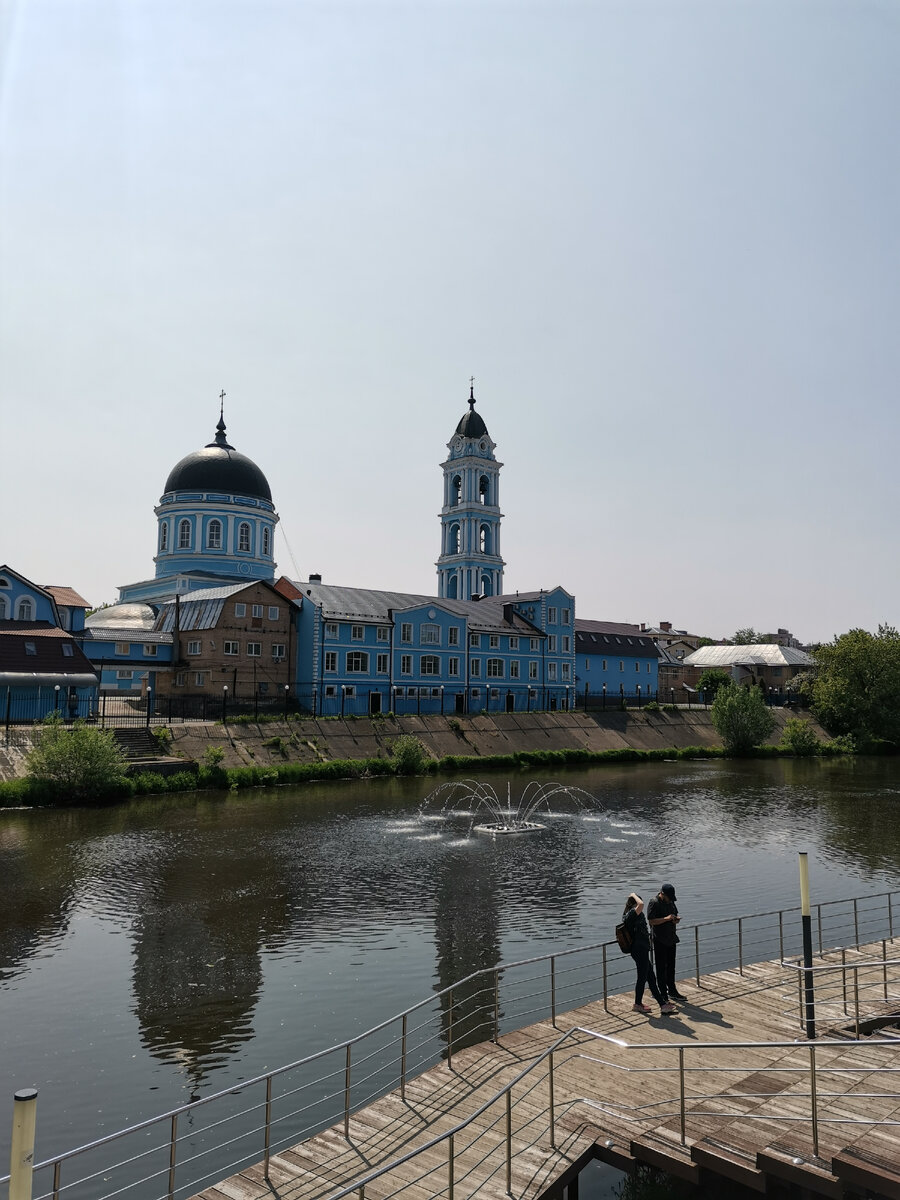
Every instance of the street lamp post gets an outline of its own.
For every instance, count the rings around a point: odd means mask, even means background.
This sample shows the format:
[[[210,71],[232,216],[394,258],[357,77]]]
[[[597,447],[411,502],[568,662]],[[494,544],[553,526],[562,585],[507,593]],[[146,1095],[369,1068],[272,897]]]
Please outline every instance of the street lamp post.
[[[444,685],[440,685],[440,712],[442,716],[444,713],[444,697],[445,689]]]
[[[288,713],[288,709],[289,695],[290,689],[289,684],[284,684],[284,711],[285,721],[287,721]]]
[[[55,693],[55,701],[54,712],[58,712],[59,704],[60,685],[56,684],[54,689]]]
[[[341,694],[340,715],[343,720],[344,715],[345,707],[346,685],[341,685]]]
[[[227,722],[227,708],[228,686],[226,683],[223,687],[223,698],[222,713],[223,727]]]
[[[151,720],[151,716],[153,707],[153,695],[152,688],[148,687],[147,690],[147,699],[146,722],[147,727],[149,728]]]

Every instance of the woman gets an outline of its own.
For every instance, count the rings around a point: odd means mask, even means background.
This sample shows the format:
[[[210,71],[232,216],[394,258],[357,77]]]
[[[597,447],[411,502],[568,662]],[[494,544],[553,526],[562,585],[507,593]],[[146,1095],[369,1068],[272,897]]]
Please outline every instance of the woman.
[[[670,1014],[678,1011],[675,1005],[668,1002],[667,998],[658,985],[650,959],[650,933],[646,918],[643,914],[644,902],[636,893],[631,893],[627,899],[623,917],[626,929],[631,938],[631,955],[636,965],[637,973],[633,1011],[647,1015],[653,1010],[642,1003],[645,985],[649,986],[652,995],[660,1005],[661,1014]]]

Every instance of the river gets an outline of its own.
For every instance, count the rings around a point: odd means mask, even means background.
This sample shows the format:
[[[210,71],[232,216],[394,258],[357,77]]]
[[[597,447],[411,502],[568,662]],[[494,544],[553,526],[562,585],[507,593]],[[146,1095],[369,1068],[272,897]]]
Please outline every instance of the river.
[[[39,1088],[37,1157],[50,1155],[339,1041],[480,967],[527,955],[609,939],[629,889],[652,895],[664,880],[676,884],[684,924],[798,905],[797,850],[809,851],[814,900],[870,894],[896,887],[900,876],[900,771],[893,760],[704,761],[599,767],[565,774],[564,781],[592,791],[605,808],[600,814],[554,807],[541,834],[497,840],[471,831],[469,822],[418,809],[434,780],[360,780],[281,790],[144,800],[106,809],[0,811],[0,1146],[7,1142],[13,1091],[30,1085]],[[487,778],[505,793],[506,777]]]

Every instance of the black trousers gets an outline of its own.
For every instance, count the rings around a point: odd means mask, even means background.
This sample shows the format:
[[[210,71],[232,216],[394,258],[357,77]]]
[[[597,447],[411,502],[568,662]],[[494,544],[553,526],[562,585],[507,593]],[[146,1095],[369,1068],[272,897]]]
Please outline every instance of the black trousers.
[[[658,984],[652,965],[649,946],[644,945],[633,946],[630,953],[636,965],[637,971],[635,990],[635,1003],[642,1003],[645,986],[649,986],[650,992],[660,1005],[667,1001],[667,995],[663,984]]]
[[[677,990],[675,986],[675,979],[676,945],[664,945],[658,941],[654,941],[654,951],[657,979],[660,987],[665,990],[668,995]]]

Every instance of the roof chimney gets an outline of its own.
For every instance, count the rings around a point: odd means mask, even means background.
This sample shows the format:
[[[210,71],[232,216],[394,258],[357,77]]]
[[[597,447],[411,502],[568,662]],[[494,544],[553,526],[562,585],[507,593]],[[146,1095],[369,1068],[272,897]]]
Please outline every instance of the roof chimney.
[[[312,583],[321,584],[322,582],[322,574],[310,574],[308,582]]]
[[[667,632],[671,631],[672,627],[671,622],[661,621],[659,627],[662,632]]]

